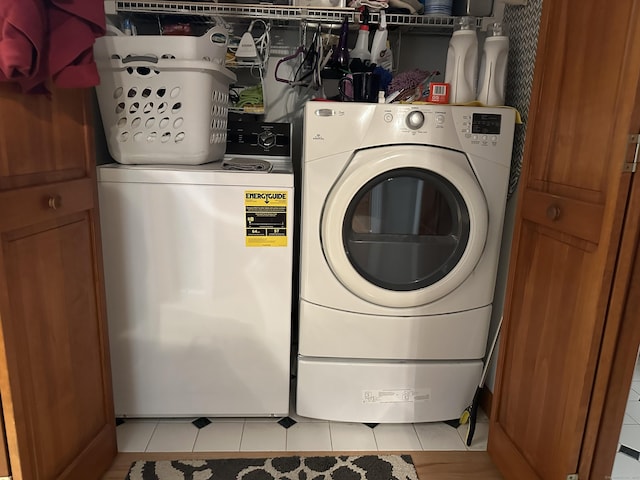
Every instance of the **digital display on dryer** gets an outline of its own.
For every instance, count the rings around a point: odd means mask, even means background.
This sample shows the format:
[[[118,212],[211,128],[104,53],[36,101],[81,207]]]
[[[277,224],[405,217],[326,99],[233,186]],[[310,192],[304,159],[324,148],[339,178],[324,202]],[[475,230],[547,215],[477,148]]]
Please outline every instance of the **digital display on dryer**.
[[[495,135],[500,134],[501,126],[501,115],[497,114],[482,114],[474,113],[472,117],[472,133],[477,134],[488,134]]]

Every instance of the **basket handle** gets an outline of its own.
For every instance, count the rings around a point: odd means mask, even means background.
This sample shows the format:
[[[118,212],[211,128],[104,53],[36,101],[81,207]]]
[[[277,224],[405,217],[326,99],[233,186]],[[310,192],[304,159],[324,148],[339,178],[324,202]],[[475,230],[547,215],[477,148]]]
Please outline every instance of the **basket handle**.
[[[150,67],[148,62],[137,62],[132,59],[128,61],[128,65],[123,65],[125,62],[121,59],[113,59],[106,62],[97,61],[97,65],[99,70],[118,72],[125,70],[134,69],[141,67],[152,70],[156,73],[163,72],[181,72],[188,71],[201,73],[208,72],[229,83],[235,82],[237,79],[235,73],[228,69],[224,65],[202,60],[190,60],[162,59],[158,60],[156,66]],[[130,75],[133,72],[129,71]]]
[[[153,55],[128,55],[128,56],[124,58],[121,60],[123,64],[125,64],[133,62],[146,62],[158,64],[158,57]]]
[[[222,47],[226,49],[229,39],[229,34],[228,29],[221,25],[216,25],[207,31],[201,38],[208,44],[212,44],[215,46]]]

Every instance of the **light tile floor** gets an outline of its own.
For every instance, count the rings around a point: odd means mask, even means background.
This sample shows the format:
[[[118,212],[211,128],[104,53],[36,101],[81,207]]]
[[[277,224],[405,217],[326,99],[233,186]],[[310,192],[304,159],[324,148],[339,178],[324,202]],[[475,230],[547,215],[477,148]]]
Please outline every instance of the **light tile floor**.
[[[199,429],[191,423],[194,418],[172,419],[128,419],[117,427],[118,448],[120,452],[177,452],[302,451],[387,451],[486,450],[488,434],[488,417],[481,411],[471,447],[465,446],[466,425],[454,428],[444,423],[381,424],[371,428],[365,424],[334,422],[305,418],[291,412],[290,417],[297,422],[287,429],[277,423],[280,418],[211,418],[211,424]],[[640,358],[634,374],[620,438],[620,444],[631,449],[631,455],[617,452],[611,480],[640,480],[640,461],[632,457],[634,451],[640,452]]]
[[[277,418],[212,418],[209,425],[199,429],[191,423],[195,419],[128,419],[117,427],[118,448],[120,452],[136,452],[261,451],[353,451],[486,450],[488,431],[488,417],[481,411],[471,447],[465,446],[466,425],[455,428],[443,423],[391,424],[380,424],[372,428],[364,424],[323,421],[300,417],[293,413],[289,416],[298,422],[287,429],[280,425]]]
[[[619,450],[616,454],[611,480],[640,480],[640,435],[640,358],[635,369],[620,437],[619,444]],[[628,452],[624,454],[621,450]]]

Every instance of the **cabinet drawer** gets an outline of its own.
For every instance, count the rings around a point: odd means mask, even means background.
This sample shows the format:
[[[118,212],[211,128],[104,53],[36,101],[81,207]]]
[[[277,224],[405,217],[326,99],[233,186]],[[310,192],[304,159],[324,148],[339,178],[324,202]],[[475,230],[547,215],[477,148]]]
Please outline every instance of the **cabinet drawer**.
[[[550,227],[569,235],[595,244],[599,244],[604,207],[600,205],[558,196],[543,192],[527,190],[522,198],[523,206],[522,216],[526,219],[544,226]]]
[[[0,192],[0,232],[12,231],[23,227],[51,220],[77,212],[91,209],[94,205],[94,199],[92,185],[94,179],[88,178],[76,180]]]

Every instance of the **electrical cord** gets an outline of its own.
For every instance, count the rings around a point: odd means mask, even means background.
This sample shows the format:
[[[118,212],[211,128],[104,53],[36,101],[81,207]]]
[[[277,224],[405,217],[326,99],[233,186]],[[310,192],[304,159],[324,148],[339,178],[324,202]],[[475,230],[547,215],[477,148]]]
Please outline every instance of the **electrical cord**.
[[[260,23],[263,25],[264,31],[258,38],[254,38],[254,42],[260,58],[263,67],[267,64],[270,54],[270,31],[271,25],[263,20],[261,19],[253,19],[247,31],[251,33],[255,23]]]

